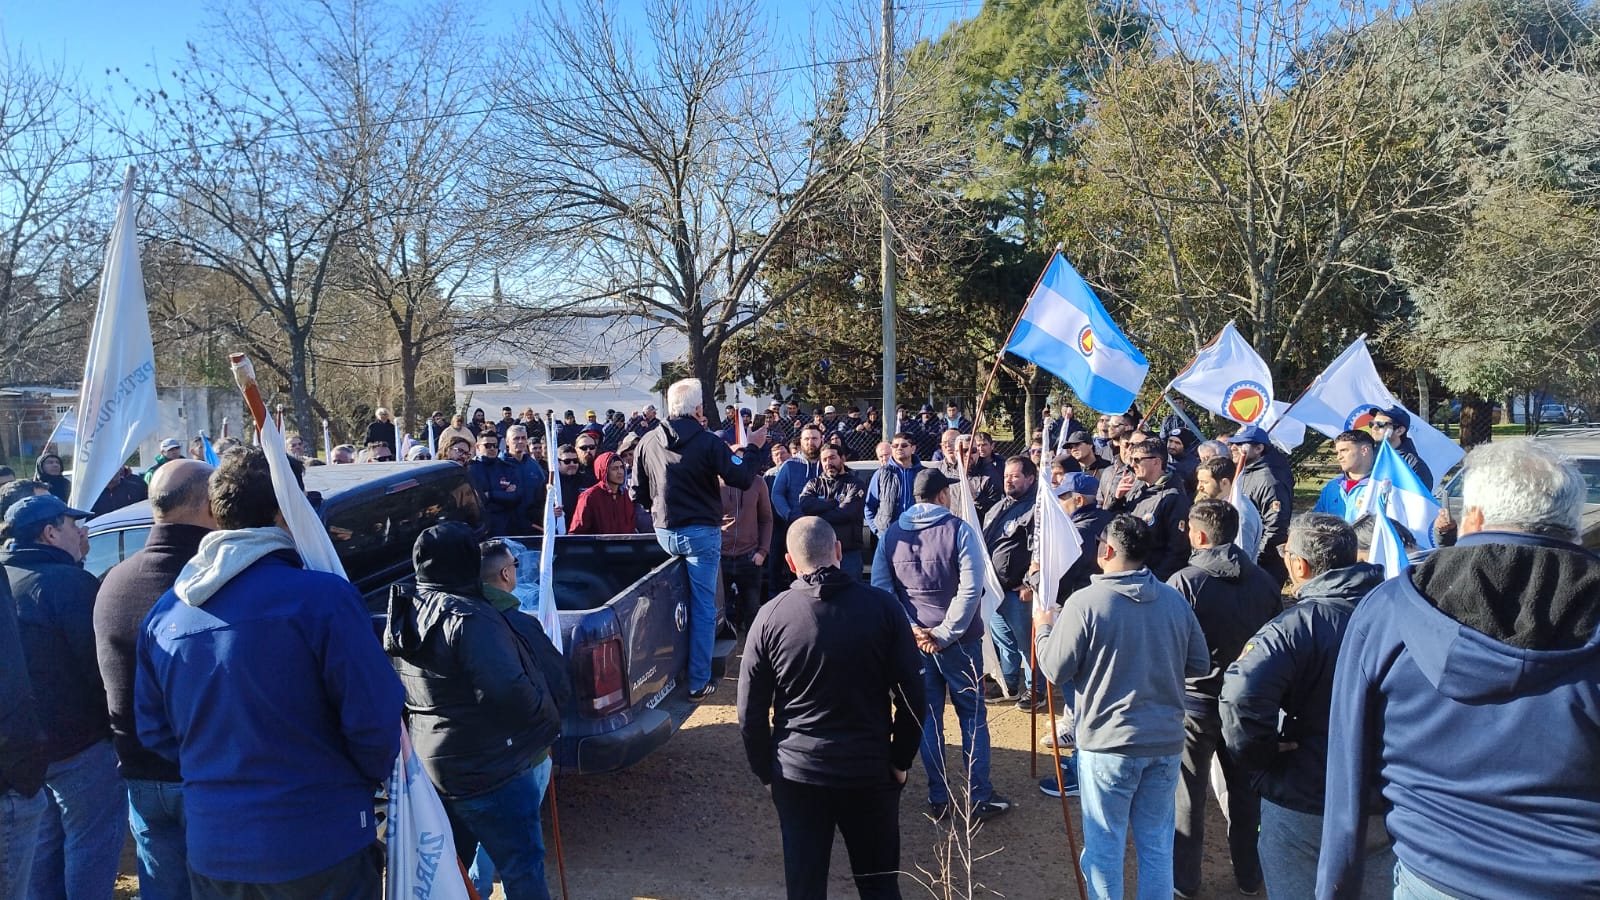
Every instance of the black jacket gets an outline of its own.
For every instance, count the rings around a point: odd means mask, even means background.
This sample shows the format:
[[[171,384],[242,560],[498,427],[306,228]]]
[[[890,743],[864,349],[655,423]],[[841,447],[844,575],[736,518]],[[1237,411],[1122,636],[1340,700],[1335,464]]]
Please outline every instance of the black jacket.
[[[1410,435],[1406,434],[1401,440],[1396,452],[1412,469],[1429,491],[1433,490],[1435,485],[1433,473],[1429,467],[1422,459],[1418,453]]]
[[[52,763],[63,760],[110,736],[106,698],[97,661],[93,623],[94,602],[98,584],[67,552],[46,544],[17,545],[0,555],[15,601],[21,641],[29,676],[38,691],[40,720],[46,737],[45,758]]]
[[[1381,568],[1360,563],[1320,575],[1300,587],[1298,602],[1277,616],[1250,638],[1240,656],[1226,670],[1220,698],[1223,738],[1234,759],[1245,769],[1258,793],[1270,802],[1305,813],[1323,814],[1330,712],[1335,666],[1348,622],[1360,599],[1384,582]],[[1293,751],[1279,752],[1279,742],[1298,744]]]
[[[1263,544],[1262,557],[1270,552],[1275,554],[1275,548],[1286,541],[1293,510],[1292,486],[1282,483],[1273,470],[1269,459],[1265,455],[1245,467],[1239,477],[1240,492],[1257,508],[1262,520]]]
[[[1137,482],[1127,496],[1110,501],[1108,510],[1112,515],[1130,514],[1144,521],[1151,531],[1151,549],[1145,564],[1157,579],[1167,579],[1187,563],[1190,550],[1186,530],[1191,501],[1178,478],[1169,473],[1164,475],[1153,485]]]
[[[741,489],[749,488],[756,476],[755,467],[738,462],[728,446],[705,429],[693,417],[671,417],[662,427],[651,430],[640,439],[636,452],[634,501],[651,512],[655,528],[670,529],[697,525],[722,526],[722,508],[719,478],[730,486]]]
[[[1071,520],[1079,535],[1082,552],[1059,581],[1055,603],[1059,607],[1076,591],[1088,586],[1093,575],[1100,572],[1096,558],[1098,541],[1111,517],[1110,513],[1097,507],[1089,506],[1077,510],[1071,514]],[[1035,590],[1039,590],[1039,572],[1032,572],[1024,581]]]
[[[893,595],[859,582],[834,566],[798,578],[790,589],[777,595],[757,613],[745,646],[737,700],[740,729],[750,766],[764,785],[781,775],[785,780],[832,787],[872,787],[893,785],[891,769],[908,770],[915,759],[921,735],[919,718],[925,707],[921,654],[917,651],[905,612]]]
[[[148,498],[148,487],[141,477],[130,472],[125,467],[116,474],[91,507],[91,511],[96,515],[101,515],[144,500]]]
[[[833,477],[823,474],[808,481],[801,492],[798,505],[801,516],[819,516],[833,525],[843,551],[860,550],[864,543],[863,531],[866,489],[851,471],[847,469],[839,477]]]
[[[392,589],[384,644],[405,689],[408,729],[423,767],[442,794],[452,797],[474,796],[492,790],[543,759],[561,731],[562,707],[571,703],[571,690],[563,659],[533,618],[517,611],[501,613],[483,597],[478,580],[478,551],[471,531],[455,522],[425,530],[416,543],[417,583],[414,594],[399,585]]]
[[[376,419],[367,426],[364,436],[364,443],[369,444],[380,442],[386,444],[397,459],[399,459],[400,449],[397,439],[396,424],[392,421],[386,422]]]
[[[1185,708],[1196,715],[1214,716],[1225,668],[1238,658],[1248,639],[1283,609],[1281,594],[1276,580],[1258,566],[1234,543],[1192,551],[1189,565],[1168,579],[1168,584],[1176,589],[1189,601],[1204,634],[1211,660],[1211,669],[1206,675],[1186,680]]]
[[[1034,531],[1037,484],[1022,499],[1014,499],[1008,496],[991,508],[983,523],[983,539],[1001,588],[1013,592],[1022,586],[1032,560],[1032,540]]]
[[[0,569],[0,695],[5,699],[0,705],[0,793],[12,790],[25,797],[32,797],[43,784],[48,761],[43,754],[45,738],[40,722],[40,710],[32,685],[19,634],[17,611],[4,571]]]
[[[178,765],[147,749],[138,741],[134,709],[134,683],[137,666],[136,649],[141,626],[156,601],[173,586],[183,567],[194,557],[207,530],[194,525],[154,524],[144,547],[107,572],[96,595],[93,622],[99,668],[105,687],[113,743],[119,760],[119,770],[124,778],[173,782],[181,781]]]

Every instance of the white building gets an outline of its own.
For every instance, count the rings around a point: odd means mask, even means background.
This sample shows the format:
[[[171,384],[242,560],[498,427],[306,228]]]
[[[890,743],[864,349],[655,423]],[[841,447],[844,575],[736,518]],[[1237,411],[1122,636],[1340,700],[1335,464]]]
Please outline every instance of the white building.
[[[652,403],[664,413],[664,395],[655,389],[672,366],[684,364],[688,345],[683,335],[635,315],[620,313],[606,317],[551,317],[488,339],[481,336],[486,329],[473,329],[454,348],[455,405],[470,416],[472,409],[483,408],[491,421],[499,418],[501,407],[511,407],[515,413],[526,407],[561,414],[572,409],[581,422],[587,409],[603,417],[608,408],[631,414]],[[724,387],[728,401],[751,407],[767,405],[768,399],[751,397],[747,390],[730,384]]]

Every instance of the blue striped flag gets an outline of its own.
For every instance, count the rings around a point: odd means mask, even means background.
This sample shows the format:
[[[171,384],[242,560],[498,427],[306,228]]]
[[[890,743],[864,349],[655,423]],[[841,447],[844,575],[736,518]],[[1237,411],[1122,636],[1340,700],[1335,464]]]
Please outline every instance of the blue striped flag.
[[[204,461],[214,467],[219,466],[219,458],[209,437],[206,432],[202,431],[200,435],[202,442]]]
[[[1041,280],[1029,298],[1021,318],[1005,350],[1034,363],[1062,379],[1086,403],[1098,411],[1116,414],[1129,410],[1150,368],[1146,359],[1115,324],[1091,288],[1059,252],[1053,256]]]

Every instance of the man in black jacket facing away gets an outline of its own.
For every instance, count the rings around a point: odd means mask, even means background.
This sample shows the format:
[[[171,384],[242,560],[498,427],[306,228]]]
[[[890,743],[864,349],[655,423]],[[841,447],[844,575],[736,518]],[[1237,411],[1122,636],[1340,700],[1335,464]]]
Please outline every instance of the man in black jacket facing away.
[[[429,528],[418,537],[413,553],[417,579],[415,599],[398,590],[392,595],[385,644],[405,688],[408,725],[417,756],[440,794],[453,829],[457,855],[469,860],[479,842],[496,865],[508,900],[548,900],[539,810],[552,770],[549,750],[561,730],[562,708],[571,698],[564,662],[535,619],[520,612],[501,612],[486,599],[482,589],[480,548],[470,529],[460,523],[446,523]]]
[[[213,468],[200,460],[180,459],[165,464],[153,474],[149,488],[153,525],[143,548],[109,570],[96,596],[93,621],[98,660],[106,691],[113,742],[127,794],[136,851],[141,896],[152,898],[182,898],[190,896],[187,847],[181,778],[178,765],[144,747],[138,739],[134,710],[134,689],[137,641],[145,618],[163,594],[172,588],[184,566],[196,555],[203,537],[218,527],[208,497],[208,480]]]
[[[664,426],[647,432],[638,443],[634,491],[635,503],[650,510],[658,542],[667,552],[685,559],[691,587],[688,676],[690,701],[705,700],[715,690],[711,666],[715,632],[716,599],[721,553],[722,502],[720,481],[740,490],[750,488],[756,475],[754,466],[741,464],[726,444],[703,427],[702,389],[698,380],[688,378],[670,385],[667,398],[668,419]]]
[[[744,653],[737,706],[742,737],[751,768],[770,791],[780,819],[789,900],[813,900],[826,896],[829,858],[835,827],[844,837],[861,898],[899,900],[899,799],[923,729],[916,716],[925,704],[921,663],[905,613],[893,596],[862,583],[838,568],[841,550],[832,526],[818,517],[802,517],[788,529],[786,562],[799,578],[794,587],[778,595],[757,614]]]
[[[1188,516],[1188,537],[1192,550],[1189,565],[1167,580],[1190,604],[1202,629],[1210,656],[1210,669],[1205,675],[1185,680],[1185,739],[1177,800],[1174,848],[1174,889],[1181,898],[1199,896],[1204,838],[1205,796],[1212,760],[1221,746],[1221,721],[1217,706],[1224,669],[1237,658],[1250,636],[1282,608],[1278,583],[1247,557],[1246,553],[1233,543],[1238,529],[1238,511],[1225,500],[1206,499],[1195,502]],[[1262,885],[1261,865],[1256,845],[1260,814],[1259,800],[1243,770],[1224,751],[1219,758],[1227,788],[1229,849],[1236,883],[1242,892],[1253,895]]]

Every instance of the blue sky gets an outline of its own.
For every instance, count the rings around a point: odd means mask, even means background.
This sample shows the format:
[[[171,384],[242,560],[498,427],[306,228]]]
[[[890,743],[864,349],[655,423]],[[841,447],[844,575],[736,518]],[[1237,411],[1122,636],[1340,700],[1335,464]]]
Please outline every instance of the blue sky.
[[[9,52],[19,51],[38,62],[63,64],[80,75],[84,86],[94,89],[106,83],[105,70],[117,68],[138,84],[149,84],[152,64],[169,68],[183,53],[186,40],[202,40],[211,0],[9,0],[0,0],[0,33]],[[778,21],[777,32],[791,40],[804,40],[814,19],[826,25],[835,13],[827,0],[762,0]],[[898,0],[899,15],[922,22],[924,33],[937,33],[954,20],[976,15],[982,0]],[[534,5],[526,0],[478,0],[464,5],[473,9],[490,32],[511,30]],[[643,4],[638,0],[609,0],[626,14],[636,14]],[[877,3],[855,0],[876,15]],[[562,0],[569,3],[596,0]]]

